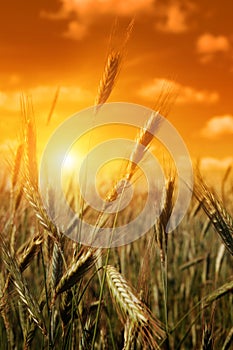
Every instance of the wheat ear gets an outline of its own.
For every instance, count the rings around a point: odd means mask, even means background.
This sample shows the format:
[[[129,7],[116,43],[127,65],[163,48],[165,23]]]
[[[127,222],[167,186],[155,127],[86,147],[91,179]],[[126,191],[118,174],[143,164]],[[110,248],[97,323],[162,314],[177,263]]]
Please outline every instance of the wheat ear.
[[[46,230],[51,237],[56,240],[59,240],[59,234],[57,228],[50,219],[47,214],[41,202],[41,199],[37,190],[38,189],[35,189],[30,181],[27,181],[24,187],[24,189],[25,195],[29,203],[34,210],[37,218],[42,227]]]
[[[40,234],[39,234],[34,237],[31,240],[24,249],[23,251],[19,252],[18,252],[17,256],[19,263],[19,268],[22,273],[30,264],[35,256],[39,253],[41,245],[43,241],[43,239]]]
[[[3,237],[1,235],[0,239],[1,243],[1,249],[4,262],[10,274],[17,292],[21,300],[25,305],[28,311],[33,320],[41,330],[43,334],[47,334],[43,317],[42,313],[41,313],[39,305],[36,300],[32,295],[28,288],[26,281],[22,275],[16,259],[12,256],[9,248]]]
[[[23,95],[21,97],[21,109],[24,120],[24,147],[25,169],[25,173],[24,175],[25,179],[24,191],[29,202],[35,211],[38,219],[41,224],[53,237],[53,238],[58,236],[57,230],[56,226],[52,223],[47,214],[41,202],[41,199],[38,190],[38,177],[37,154],[36,129],[33,106],[30,98]]]
[[[63,275],[60,280],[56,287],[54,294],[53,301],[52,303],[54,303],[57,296],[58,295],[68,290],[78,282],[90,269],[94,264],[96,259],[93,249],[87,249],[89,250],[81,249],[77,257],[75,257],[75,261],[72,261],[71,265]]]
[[[122,48],[116,51],[112,49],[107,58],[102,76],[99,83],[97,94],[95,101],[96,113],[102,105],[106,102],[110,95],[112,91],[118,76],[121,66],[122,60],[124,56],[125,50],[133,29],[134,23],[134,19],[130,21],[130,22],[126,30],[125,37],[123,43]]]
[[[25,179],[24,191],[29,203],[35,211],[40,223],[48,232],[53,238],[57,237],[58,235],[56,226],[52,223],[47,214],[41,202],[41,199],[38,190],[38,178],[37,155],[36,130],[35,121],[33,107],[31,99],[22,95],[21,98],[21,107],[22,113],[24,120],[24,145],[25,171],[24,175]]]
[[[158,347],[157,340],[161,340],[165,337],[165,333],[160,322],[153,317],[150,311],[142,301],[137,297],[136,292],[134,292],[127,281],[123,277],[116,269],[115,267],[108,265],[106,268],[106,274],[108,286],[111,293],[113,299],[116,304],[118,309],[123,317],[130,320],[135,326],[141,334],[144,342],[149,343],[156,348]]]
[[[37,143],[36,130],[34,112],[32,101],[28,96],[21,95],[21,111],[23,116],[24,124],[24,144],[25,154],[24,152],[25,158],[26,172],[26,176],[30,181],[33,185],[36,190],[38,187],[38,176],[37,153]]]
[[[12,171],[12,181],[11,179],[12,185],[12,189],[14,190],[16,186],[19,177],[21,166],[22,160],[24,152],[24,145],[22,144],[20,144],[17,149],[17,150],[16,154]]]
[[[167,116],[172,100],[173,95],[171,89],[168,85],[167,91],[165,93],[161,93],[157,103],[158,106],[157,111],[153,111],[148,118],[144,126],[140,129],[138,134],[135,140],[135,145],[132,151],[125,171],[120,179],[107,195],[105,199],[109,202],[114,201],[125,189],[127,185],[127,181],[131,180],[135,173],[137,169],[137,165],[141,162],[144,157],[146,150],[149,148],[154,136],[158,131],[163,121],[161,114],[161,112],[165,118]]]
[[[160,257],[162,265],[164,265],[165,261],[165,257],[167,256],[168,240],[168,234],[166,229],[172,212],[174,200],[175,183],[175,179],[174,177],[170,177],[167,181],[166,183],[166,187],[164,189],[164,197],[165,195],[164,205],[160,215],[159,218],[154,226],[154,230],[156,242],[158,244],[160,251]]]
[[[35,323],[32,322],[29,318],[27,328],[25,334],[24,345],[23,350],[28,350],[32,349],[32,342],[35,336],[36,328]]]
[[[112,51],[108,56],[107,61],[105,65],[103,75],[100,81],[96,98],[95,103],[96,107],[96,111],[106,102],[110,95],[114,86],[119,70],[122,57],[122,55],[120,51]]]
[[[60,315],[61,315],[63,334],[65,331],[66,327],[70,321],[72,317],[72,304],[73,294],[72,289],[68,289],[67,291],[63,293],[61,297],[60,308]]]
[[[227,211],[224,206],[221,202],[217,197],[217,195],[212,192],[204,182],[202,178],[199,176],[197,184],[194,193],[201,204],[204,211],[209,218],[215,229],[218,234],[222,240],[230,254],[233,255],[233,219]]]

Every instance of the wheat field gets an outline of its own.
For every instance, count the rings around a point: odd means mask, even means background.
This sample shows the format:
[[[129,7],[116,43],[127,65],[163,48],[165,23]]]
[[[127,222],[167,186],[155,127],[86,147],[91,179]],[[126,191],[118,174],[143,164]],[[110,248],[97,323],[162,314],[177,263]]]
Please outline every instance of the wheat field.
[[[38,188],[38,174],[36,128],[32,104],[29,98],[22,96],[21,109],[24,121],[24,134],[11,164],[10,187],[2,181],[0,196],[1,233],[0,238],[1,259],[0,290],[0,349],[166,349],[216,349],[227,350],[233,347],[233,286],[232,263],[233,248],[232,189],[228,184],[232,178],[231,168],[223,180],[224,193],[221,199],[209,186],[208,179],[203,179],[197,168],[192,202],[181,224],[172,233],[166,234],[166,227],[174,204],[176,177],[168,174],[166,185],[166,199],[161,215],[147,234],[131,244],[116,248],[104,249],[83,246],[64,235],[48,215],[41,200]],[[96,96],[96,114],[110,96],[120,69],[125,46],[132,27],[130,23],[122,49],[109,54]],[[159,121],[154,113],[136,136],[136,145],[121,180],[131,180],[136,173],[136,165],[144,157],[138,145],[150,147],[151,139],[150,132],[158,127]],[[86,203],[81,203],[80,218],[91,217],[97,230],[105,225],[108,215],[103,209],[96,217]],[[117,217],[118,222],[128,223],[140,207],[141,195],[137,194],[134,201],[123,215]],[[113,184],[106,194],[106,203],[111,203],[117,196],[124,195],[124,187]],[[159,104],[161,112],[166,115],[169,105],[169,95],[166,91]],[[55,206],[51,192],[50,201],[51,209]],[[76,200],[70,187],[69,198]],[[53,113],[51,109],[48,119],[48,124]],[[55,100],[59,97],[57,90]]]

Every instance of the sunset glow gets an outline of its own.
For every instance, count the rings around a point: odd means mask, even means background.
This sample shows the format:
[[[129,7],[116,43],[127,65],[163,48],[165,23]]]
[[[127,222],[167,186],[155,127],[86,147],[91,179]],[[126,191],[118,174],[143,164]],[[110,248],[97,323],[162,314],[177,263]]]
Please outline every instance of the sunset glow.
[[[151,0],[130,1],[98,1],[44,0],[39,2],[27,2],[23,4],[16,1],[2,3],[1,36],[1,50],[0,111],[1,115],[0,154],[6,156],[6,143],[17,144],[20,134],[21,123],[20,110],[20,95],[22,91],[32,96],[35,110],[40,154],[50,136],[57,126],[73,114],[94,104],[98,85],[103,69],[109,46],[118,50],[124,37],[126,28],[130,20],[135,16],[135,23],[131,37],[127,45],[126,53],[116,85],[108,101],[122,101],[140,104],[156,109],[159,94],[169,85],[177,96],[169,114],[168,118],[177,129],[187,145],[193,160],[202,158],[205,164],[215,164],[216,169],[224,169],[232,163],[233,124],[232,76],[233,72],[232,3],[228,1],[220,2],[171,0],[165,3]],[[58,85],[60,89],[48,127],[46,123]],[[64,165],[68,169],[74,165],[69,156]]]

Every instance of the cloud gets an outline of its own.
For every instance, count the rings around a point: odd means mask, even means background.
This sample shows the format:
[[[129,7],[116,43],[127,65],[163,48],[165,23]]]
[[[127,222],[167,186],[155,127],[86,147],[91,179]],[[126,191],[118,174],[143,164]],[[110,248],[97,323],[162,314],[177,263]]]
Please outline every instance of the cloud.
[[[207,33],[200,36],[197,41],[197,51],[200,53],[208,54],[218,52],[220,51],[225,52],[229,50],[230,48],[230,43],[227,37],[219,35],[220,36],[215,36]]]
[[[140,12],[140,14],[147,12],[150,13],[154,8],[154,0],[117,0],[119,1],[111,0],[60,0],[61,5],[60,8],[57,12],[50,12],[42,11],[41,16],[48,19],[53,20],[68,19],[73,18],[68,24],[68,28],[63,34],[63,36],[72,39],[76,40],[80,40],[85,37],[91,24],[92,24],[95,19],[101,15],[111,14],[115,16],[127,16],[132,17]]]
[[[4,140],[0,145],[0,153],[11,152],[16,150],[19,144],[18,140],[16,139],[12,139],[8,138]]]
[[[224,115],[222,116],[216,116],[209,120],[200,132],[200,135],[206,138],[213,139],[226,135],[233,135],[233,116],[231,115]]]
[[[19,84],[21,80],[21,79],[20,75],[16,74],[13,74],[9,76],[9,80],[8,81],[11,86],[14,86],[19,85]]]
[[[80,40],[86,36],[88,30],[86,25],[76,21],[73,21],[69,22],[67,30],[63,33],[63,37],[64,37],[75,40]]]
[[[220,159],[212,157],[205,157],[200,160],[200,165],[203,170],[223,170],[227,168],[231,165],[233,165],[233,157],[227,157]]]
[[[111,0],[60,0],[61,5],[60,10],[54,14],[44,12],[45,15],[50,15],[54,18],[68,18],[72,13],[74,14],[86,16],[87,15],[112,14],[116,15],[131,16],[135,14],[140,11],[149,11],[153,8],[154,0],[117,0],[119,1]]]
[[[70,102],[78,102],[82,101],[93,100],[93,96],[91,92],[78,86],[65,86],[61,88],[61,96],[63,95],[65,100],[69,101]]]
[[[230,51],[231,47],[231,45],[229,40],[226,36],[220,35],[213,36],[212,34],[206,33],[202,35],[197,39],[196,47],[197,51],[200,56],[200,59],[202,63],[206,63],[212,60],[213,59],[215,54],[220,53],[226,53]]]
[[[58,105],[63,109],[64,107],[73,109],[76,105],[76,109],[80,104],[85,104],[89,105],[93,100],[93,96],[91,92],[79,86],[71,85],[73,86],[61,86],[58,98]],[[33,102],[37,110],[44,109],[47,111],[50,107],[57,88],[56,86],[37,86],[37,87],[30,89],[28,92],[32,97]]]
[[[219,100],[219,96],[217,92],[212,92],[204,90],[197,90],[189,86],[185,86],[178,83],[174,81],[165,79],[158,79],[156,78],[150,83],[142,87],[139,91],[139,95],[144,98],[150,100],[154,100],[155,96],[159,96],[162,92],[169,88],[173,92],[178,94],[177,103],[181,104],[196,103],[211,104],[215,103]]]
[[[62,104],[73,103],[78,103],[87,101],[87,103],[93,100],[93,96],[92,96],[91,92],[79,86],[61,86],[60,91],[58,102],[62,101],[61,102]],[[50,105],[56,90],[56,86],[39,86],[29,89],[25,93],[32,97],[33,103],[40,107],[45,104]],[[15,112],[20,110],[20,93],[16,91],[8,93],[2,92],[0,90],[0,108],[7,111],[11,111]]]
[[[156,20],[155,26],[158,30],[166,32],[179,33],[185,32],[190,28],[191,18],[192,14],[196,11],[196,5],[192,2],[188,0],[169,0],[167,4],[153,0],[100,0],[60,0],[60,6],[59,10],[55,12],[41,11],[41,17],[53,20],[69,20],[68,27],[63,34],[64,37],[76,40],[81,40],[86,36],[91,25],[97,18],[99,19],[101,15],[126,16],[131,18],[138,14],[143,17],[146,14],[151,17],[150,21]]]
[[[166,32],[177,33],[181,33],[186,31],[189,29],[190,23],[189,18],[195,8],[195,6],[189,2],[187,1],[183,3],[178,1],[172,2],[166,6],[162,5],[161,9],[160,10],[160,15],[156,24],[156,28],[159,30]]]
[[[10,93],[8,94],[4,92],[0,91],[0,109],[3,109],[9,111],[14,111],[19,110],[20,100],[20,94],[16,92]]]
[[[211,156],[207,156],[202,158],[201,157],[199,164],[200,169],[203,176],[206,180],[209,186],[211,186],[220,196],[222,193],[222,187],[223,179],[225,175],[228,168],[233,166],[233,157],[231,156],[226,156],[222,158],[219,158]],[[230,185],[230,181],[227,181],[228,185]]]

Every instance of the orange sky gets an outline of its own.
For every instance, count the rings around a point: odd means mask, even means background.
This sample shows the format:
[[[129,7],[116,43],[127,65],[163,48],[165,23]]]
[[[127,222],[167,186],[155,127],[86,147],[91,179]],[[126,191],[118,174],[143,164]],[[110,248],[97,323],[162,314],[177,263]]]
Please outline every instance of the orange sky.
[[[118,21],[114,43],[118,44],[130,19],[135,15],[135,26],[127,48],[127,55],[124,61],[118,81],[109,101],[121,101],[137,103],[150,107],[154,106],[159,92],[163,86],[162,80],[170,80],[174,86],[179,88],[179,96],[169,116],[170,120],[182,136],[192,156],[205,158],[205,163],[218,167],[226,166],[233,161],[233,100],[232,96],[233,78],[233,30],[232,23],[233,3],[228,0],[199,1],[175,0],[166,1],[140,0],[48,0],[33,1],[25,0],[10,0],[1,3],[0,20],[0,108],[1,118],[0,147],[1,155],[6,149],[6,143],[13,144],[19,135],[20,122],[19,103],[19,93],[23,90],[32,94],[35,107],[39,136],[46,140],[58,124],[80,109],[93,105],[100,76],[101,76],[109,44],[109,37],[116,17]],[[46,128],[46,119],[57,85],[62,86],[59,98],[50,126]]]

